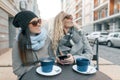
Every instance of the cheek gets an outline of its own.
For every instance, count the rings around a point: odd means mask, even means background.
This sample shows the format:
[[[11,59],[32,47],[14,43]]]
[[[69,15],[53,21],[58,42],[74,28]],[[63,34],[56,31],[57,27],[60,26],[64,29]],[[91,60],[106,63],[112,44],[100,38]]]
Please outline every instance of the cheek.
[[[30,33],[31,31],[32,33],[33,28],[32,30],[32,26],[29,26]]]
[[[30,32],[33,32],[35,30],[31,28],[30,27]]]
[[[66,23],[64,23],[64,26],[68,26],[68,24]]]
[[[66,25],[69,23],[66,21],[64,21],[63,24]]]
[[[34,33],[35,30],[33,26],[29,26],[29,29],[31,33]]]
[[[40,28],[34,28],[30,30],[32,31],[30,32],[35,33],[40,33],[41,32]]]

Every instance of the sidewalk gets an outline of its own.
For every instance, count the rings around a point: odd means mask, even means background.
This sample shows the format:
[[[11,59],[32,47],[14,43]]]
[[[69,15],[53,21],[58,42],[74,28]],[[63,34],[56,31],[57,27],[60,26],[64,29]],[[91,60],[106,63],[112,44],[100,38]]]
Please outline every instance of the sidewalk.
[[[4,54],[0,56],[0,80],[17,80],[17,77],[13,74],[12,69],[12,64],[11,53],[12,49],[9,50],[9,51]],[[118,66],[119,65],[114,65],[114,64],[102,58],[99,59],[100,63],[99,61],[100,67],[99,65],[99,70],[112,78],[112,80],[120,80],[120,65]]]
[[[4,54],[3,53],[0,57],[0,80],[17,80],[17,77],[13,74],[12,69],[12,60],[11,55],[12,57],[11,52],[12,54],[12,49],[9,50],[9,51]]]
[[[99,70],[107,75],[113,79],[111,80],[120,80],[120,65],[116,65],[111,62],[106,60],[102,58],[100,58],[99,60],[100,62],[99,63],[100,67],[99,65]]]

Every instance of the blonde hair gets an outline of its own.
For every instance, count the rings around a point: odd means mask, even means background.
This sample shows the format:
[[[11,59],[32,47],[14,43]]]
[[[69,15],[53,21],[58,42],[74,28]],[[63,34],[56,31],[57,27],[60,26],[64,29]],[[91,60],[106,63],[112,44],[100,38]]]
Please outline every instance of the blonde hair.
[[[52,41],[52,47],[55,52],[57,49],[57,48],[59,41],[63,36],[64,35],[63,28],[64,24],[63,26],[63,21],[64,17],[68,14],[66,13],[62,11],[63,12],[61,12],[55,17],[54,24],[53,36]]]

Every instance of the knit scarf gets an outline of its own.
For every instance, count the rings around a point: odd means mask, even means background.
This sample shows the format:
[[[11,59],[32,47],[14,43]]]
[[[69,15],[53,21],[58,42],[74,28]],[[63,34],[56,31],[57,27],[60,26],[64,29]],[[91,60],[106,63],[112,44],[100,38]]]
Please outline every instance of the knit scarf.
[[[43,27],[41,30],[41,33],[35,36],[30,36],[32,46],[31,44],[31,46],[33,50],[38,50],[44,46],[45,45],[45,41],[47,37],[47,33],[45,29]]]
[[[72,47],[73,47],[76,43],[77,45],[80,39],[80,37],[77,31],[78,30],[73,27],[71,27],[66,35],[64,36],[63,37],[59,42],[59,44],[57,50],[58,56],[60,52],[60,51],[65,54],[70,53]]]

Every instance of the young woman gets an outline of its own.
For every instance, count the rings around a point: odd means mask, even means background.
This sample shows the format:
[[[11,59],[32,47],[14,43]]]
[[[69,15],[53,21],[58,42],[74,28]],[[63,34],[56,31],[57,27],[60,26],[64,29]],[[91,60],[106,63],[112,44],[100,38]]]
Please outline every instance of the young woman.
[[[87,40],[83,32],[84,31],[77,31],[79,30],[75,27],[74,27],[72,15],[70,15],[64,12],[60,12],[55,18],[54,25],[53,35],[52,42],[52,47],[54,51],[54,53],[57,58],[58,63],[63,64],[63,65],[66,64],[73,64],[76,60],[76,58],[83,58],[83,57],[88,59],[91,60],[93,55],[93,53],[88,41]],[[60,60],[58,57],[59,55],[63,55],[66,54],[67,56],[67,58]]]
[[[13,21],[13,25],[18,28],[22,28],[21,29],[16,40],[15,41],[12,54],[12,58],[13,72],[18,76],[19,80],[20,80],[21,77],[28,71],[33,67],[37,65],[38,65],[39,59],[43,57],[47,57],[51,56],[47,53],[51,52],[51,50],[49,46],[50,42],[51,42],[48,36],[47,37],[47,33],[45,29],[43,28],[45,27],[41,27],[41,19],[38,18],[33,12],[29,11],[22,11],[15,15],[15,17]]]

